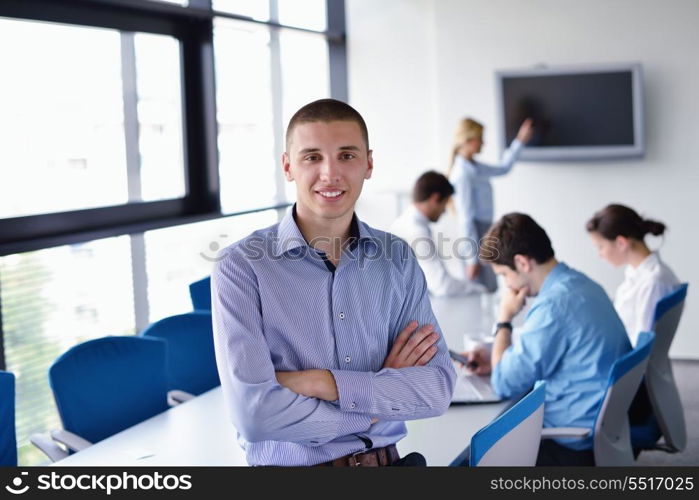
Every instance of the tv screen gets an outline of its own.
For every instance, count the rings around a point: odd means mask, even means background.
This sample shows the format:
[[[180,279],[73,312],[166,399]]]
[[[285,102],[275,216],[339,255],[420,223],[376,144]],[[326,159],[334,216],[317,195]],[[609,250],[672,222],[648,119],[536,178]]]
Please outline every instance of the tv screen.
[[[509,145],[516,135],[520,125],[527,118],[533,118],[535,130],[534,136],[521,155],[521,160],[567,160],[600,159],[643,156],[644,151],[640,64],[558,69],[542,69],[498,72],[499,96],[501,111],[502,135],[505,145]]]

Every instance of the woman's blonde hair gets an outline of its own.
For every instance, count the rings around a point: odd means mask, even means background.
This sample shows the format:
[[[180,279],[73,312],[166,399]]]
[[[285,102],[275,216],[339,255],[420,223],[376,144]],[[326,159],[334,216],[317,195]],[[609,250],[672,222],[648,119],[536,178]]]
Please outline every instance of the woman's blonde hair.
[[[448,178],[453,167],[454,161],[458,153],[459,148],[468,140],[476,138],[482,138],[484,126],[480,123],[470,118],[465,118],[460,121],[455,133],[449,165],[447,171],[447,176]]]

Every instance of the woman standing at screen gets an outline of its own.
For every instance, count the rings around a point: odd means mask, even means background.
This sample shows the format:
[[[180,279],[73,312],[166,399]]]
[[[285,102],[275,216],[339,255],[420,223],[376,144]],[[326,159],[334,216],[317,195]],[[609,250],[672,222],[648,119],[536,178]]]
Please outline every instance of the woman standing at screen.
[[[652,252],[643,241],[646,234],[663,235],[666,228],[663,223],[648,219],[643,219],[631,208],[617,204],[611,204],[598,212],[588,221],[586,228],[601,257],[614,266],[626,265],[625,279],[616,292],[614,302],[615,307],[624,324],[631,343],[635,345],[639,332],[652,330],[655,307],[659,300],[676,289],[680,283],[672,270],[661,260],[658,252]]]
[[[460,231],[468,240],[477,244],[492,224],[494,212],[492,188],[489,178],[507,174],[512,168],[522,148],[531,138],[533,132],[531,118],[524,121],[511,145],[503,154],[500,165],[486,165],[473,158],[480,152],[483,145],[483,125],[470,118],[465,118],[459,124],[456,130],[448,177],[455,189],[454,200]],[[467,260],[466,275],[471,280],[476,280],[485,286],[490,293],[497,289],[497,280],[490,266],[484,266],[478,263],[478,250],[474,247],[473,251]]]

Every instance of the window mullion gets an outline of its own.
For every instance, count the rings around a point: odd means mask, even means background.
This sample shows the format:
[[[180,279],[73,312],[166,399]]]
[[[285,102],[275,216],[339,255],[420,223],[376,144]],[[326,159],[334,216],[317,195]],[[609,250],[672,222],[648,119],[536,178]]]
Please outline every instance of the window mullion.
[[[145,242],[143,232],[130,235],[131,263],[133,287],[134,308],[136,333],[141,332],[148,326],[149,322],[148,280],[147,271]]]
[[[142,201],[142,192],[140,168],[139,137],[139,127],[137,106],[138,102],[135,45],[135,34],[131,32],[121,32],[121,52],[122,84],[125,142],[127,173],[128,195],[129,202],[135,202]]]
[[[348,101],[349,97],[348,92],[348,83],[347,56],[345,34],[345,4],[344,0],[326,0],[327,12],[327,21],[328,33],[334,35],[328,37],[329,70],[330,72],[330,93],[333,98],[344,101]]]
[[[279,37],[279,28],[270,25],[270,51],[271,73],[272,109],[275,160],[279,161],[285,149],[284,133],[282,92],[283,82],[281,63],[281,49]],[[282,170],[279,165],[275,165],[275,171],[276,203],[282,203],[286,202],[285,181]],[[278,7],[277,0],[269,0],[270,10],[270,19],[276,23],[278,20]]]

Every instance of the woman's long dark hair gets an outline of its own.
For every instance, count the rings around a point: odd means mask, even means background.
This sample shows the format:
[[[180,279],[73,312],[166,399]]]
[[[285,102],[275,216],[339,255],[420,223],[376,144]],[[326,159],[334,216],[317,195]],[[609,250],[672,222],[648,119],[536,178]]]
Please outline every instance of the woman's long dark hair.
[[[586,224],[586,228],[588,232],[595,232],[599,234],[604,238],[608,240],[615,240],[617,236],[622,236],[628,238],[637,240],[642,242],[646,234],[660,235],[664,234],[666,227],[663,223],[653,220],[641,218],[637,212],[626,206],[618,204],[611,204],[595,214]]]

